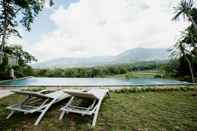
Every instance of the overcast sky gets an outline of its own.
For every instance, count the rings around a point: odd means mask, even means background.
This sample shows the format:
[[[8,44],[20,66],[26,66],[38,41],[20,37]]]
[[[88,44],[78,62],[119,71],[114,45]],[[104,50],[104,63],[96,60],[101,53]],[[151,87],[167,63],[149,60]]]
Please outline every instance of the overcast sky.
[[[95,56],[116,55],[128,49],[139,47],[158,48],[168,48],[173,46],[180,32],[184,27],[183,21],[177,22],[170,21],[174,13],[173,7],[178,4],[178,0],[79,0],[55,0],[56,4],[53,8],[46,6],[45,9],[36,19],[31,32],[24,32],[22,28],[20,28],[24,37],[17,43],[22,43],[25,49],[31,52],[40,61],[62,57],[88,57]]]

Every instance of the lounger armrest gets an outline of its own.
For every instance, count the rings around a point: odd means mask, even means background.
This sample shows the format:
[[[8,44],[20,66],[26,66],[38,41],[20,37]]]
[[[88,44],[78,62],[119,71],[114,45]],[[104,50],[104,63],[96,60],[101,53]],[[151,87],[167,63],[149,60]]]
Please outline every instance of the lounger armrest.
[[[39,91],[39,93],[42,93],[50,91],[46,89],[44,90]]]

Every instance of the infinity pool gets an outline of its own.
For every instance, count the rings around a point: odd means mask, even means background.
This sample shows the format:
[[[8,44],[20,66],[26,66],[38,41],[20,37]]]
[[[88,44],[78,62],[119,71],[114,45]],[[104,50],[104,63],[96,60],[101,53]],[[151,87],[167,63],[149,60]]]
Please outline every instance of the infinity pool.
[[[0,82],[0,87],[1,85],[6,86],[6,85],[9,86],[88,86],[116,86],[121,85],[119,86],[136,85],[159,85],[178,84],[187,84],[187,82],[183,82],[181,81],[164,79],[150,78],[143,78],[127,79],[109,78],[55,78],[37,77],[32,77],[28,78],[16,80],[13,80]]]

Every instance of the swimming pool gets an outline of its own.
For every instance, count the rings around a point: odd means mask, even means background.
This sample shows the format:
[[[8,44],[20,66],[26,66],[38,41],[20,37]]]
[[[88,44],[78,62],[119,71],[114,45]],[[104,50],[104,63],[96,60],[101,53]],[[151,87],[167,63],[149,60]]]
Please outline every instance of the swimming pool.
[[[119,86],[146,85],[162,85],[185,84],[189,84],[189,83],[181,81],[165,79],[151,78],[141,78],[127,79],[109,78],[57,78],[39,77],[29,77],[29,78],[14,80],[4,81],[0,82],[0,86]]]

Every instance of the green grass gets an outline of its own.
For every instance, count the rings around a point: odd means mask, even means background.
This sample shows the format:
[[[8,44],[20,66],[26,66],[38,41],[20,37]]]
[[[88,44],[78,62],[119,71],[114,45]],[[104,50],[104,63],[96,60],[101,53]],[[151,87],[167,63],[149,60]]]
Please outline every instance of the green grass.
[[[143,71],[135,71],[129,72],[125,74],[117,75],[116,75],[112,77],[123,78],[155,78],[153,77],[161,75],[159,71],[157,70],[147,70]]]
[[[112,92],[110,98],[106,98],[103,102],[99,115],[96,127],[93,129],[90,128],[91,122],[91,117],[82,117],[79,115],[70,114],[63,119],[65,120],[59,121],[58,118],[60,113],[59,108],[65,104],[66,100],[56,105],[46,114],[44,118],[38,126],[33,126],[34,121],[35,121],[38,114],[29,115],[25,115],[21,113],[16,114],[8,120],[4,119],[9,112],[5,108],[5,107],[18,101],[24,98],[15,95],[9,96],[0,100],[0,130],[5,131],[58,131],[89,131],[93,130],[100,131],[129,131],[133,130],[140,131],[186,131],[193,131],[197,130],[197,97],[191,94],[195,91],[187,90],[179,90],[175,91],[161,91],[155,92],[151,91],[147,92],[138,92],[134,93],[130,92]]]

